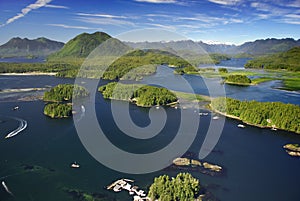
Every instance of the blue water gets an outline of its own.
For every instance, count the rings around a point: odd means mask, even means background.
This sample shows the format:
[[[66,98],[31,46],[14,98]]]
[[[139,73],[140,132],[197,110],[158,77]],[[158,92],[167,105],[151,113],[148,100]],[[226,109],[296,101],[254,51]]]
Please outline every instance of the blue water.
[[[235,98],[241,100],[254,100],[266,102],[267,101],[290,103],[300,105],[300,93],[281,90],[276,89],[276,87],[280,86],[280,81],[272,81],[259,84],[259,85],[243,87],[242,86],[226,85],[221,85],[221,79],[216,78],[212,78],[206,79],[199,76],[193,75],[183,75],[184,79],[191,85],[195,93],[200,94],[207,95],[212,94],[216,96],[225,96]],[[144,78],[142,82],[146,84],[156,83],[158,85],[164,86],[170,89],[185,92],[189,92],[181,83],[180,75],[175,75],[172,69],[164,66],[157,67],[157,73],[151,76]],[[208,86],[214,86],[213,91],[208,91]],[[223,88],[226,93],[221,93]]]
[[[108,191],[104,187],[119,178],[132,178],[140,188],[146,190],[153,181],[154,177],[163,174],[175,175],[178,171],[169,171],[163,170],[148,174],[135,175],[121,173],[110,169],[98,162],[86,151],[77,134],[72,119],[51,119],[43,115],[44,102],[40,100],[36,101],[18,101],[19,97],[29,96],[23,92],[10,94],[0,93],[0,164],[0,181],[4,180],[15,197],[10,196],[0,185],[0,200],[7,201],[19,200],[68,201],[75,200],[64,192],[63,188],[78,189],[90,193],[94,192],[104,194],[112,200],[133,200],[125,191],[118,194]],[[218,177],[214,177],[195,172],[190,172],[218,198],[223,201],[242,201],[265,200],[279,201],[286,200],[298,200],[300,195],[298,184],[300,177],[300,160],[286,154],[282,146],[288,143],[300,143],[300,136],[284,131],[274,131],[248,126],[244,129],[237,128],[239,121],[226,118],[225,125],[220,138],[213,152],[203,160],[225,167],[225,175]],[[97,93],[95,97],[98,120],[109,139],[117,146],[125,150],[136,153],[146,153],[161,149],[174,140],[180,121],[180,111],[173,108],[165,108],[168,118],[166,126],[157,137],[147,140],[137,140],[126,136],[119,130],[114,122],[110,109],[110,101],[103,99],[101,94]],[[269,82],[257,86],[243,87],[225,86],[227,96],[248,100],[292,102],[299,105],[300,99],[299,93],[292,93],[271,88],[278,83]],[[71,83],[75,80],[44,76],[0,76],[0,89],[22,88],[55,86],[60,83]],[[156,74],[146,78],[141,82],[162,85],[166,85],[171,89],[186,91],[179,81],[179,77],[166,67],[159,67]],[[201,117],[197,136],[189,150],[198,154],[210,122],[210,114],[206,117]],[[148,115],[149,109],[131,105],[128,110],[134,122],[140,126],[145,126],[150,123]],[[208,94],[204,80],[198,76],[185,75],[184,77],[193,87],[196,93]],[[16,136],[10,139],[4,139],[5,134],[18,127],[18,123],[12,117],[17,117],[27,121],[28,127]],[[82,166],[78,169],[71,169],[70,164],[75,160]],[[213,79],[208,81],[217,87],[222,87],[217,79]],[[25,170],[23,165],[33,165],[38,168],[32,170]],[[118,106],[126,109],[127,105],[123,102],[117,102]],[[105,151],[107,157],[115,158],[109,151]],[[12,110],[16,105],[20,106],[18,110]],[[100,81],[99,85],[107,83]]]
[[[0,58],[0,62],[15,63],[41,63],[45,62],[45,58],[41,57],[33,58],[19,57],[15,58],[17,57],[14,57],[10,58]]]

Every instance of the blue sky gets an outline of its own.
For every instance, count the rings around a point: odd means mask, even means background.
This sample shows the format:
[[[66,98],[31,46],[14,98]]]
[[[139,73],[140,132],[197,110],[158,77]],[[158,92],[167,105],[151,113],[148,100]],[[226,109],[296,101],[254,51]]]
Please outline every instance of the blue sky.
[[[124,32],[137,29],[152,28],[160,28],[175,32],[193,40],[210,41],[215,41],[238,44],[248,41],[253,41],[257,39],[274,38],[300,38],[300,0],[192,0],[188,1],[178,0],[9,0],[3,1],[0,2],[1,17],[0,18],[0,45],[6,42],[13,37],[30,38],[45,37],[56,40],[66,42],[78,34],[86,32],[104,31],[113,37]]]

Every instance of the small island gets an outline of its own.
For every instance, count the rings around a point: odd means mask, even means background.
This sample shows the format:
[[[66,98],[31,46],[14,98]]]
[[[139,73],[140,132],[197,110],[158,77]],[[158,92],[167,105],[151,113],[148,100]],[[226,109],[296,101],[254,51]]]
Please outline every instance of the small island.
[[[45,92],[44,95],[43,100],[50,103],[45,105],[44,110],[44,114],[52,118],[66,118],[72,116],[72,104],[69,102],[74,98],[83,98],[89,95],[89,94],[88,90],[83,87],[78,85],[66,84],[60,84],[50,89],[50,91]]]
[[[46,105],[45,104],[44,110],[44,114],[52,118],[64,118],[68,117],[72,115],[72,105],[69,103],[65,104],[57,103],[50,103]]]
[[[169,105],[177,103],[177,98],[175,94],[168,90],[169,89],[159,87],[149,86],[138,84],[124,84],[113,82],[112,82],[108,84],[100,87],[98,89],[102,94],[104,98],[109,99],[129,101],[134,103],[139,106],[145,107],[149,107],[157,105]]]
[[[158,177],[154,178],[154,182],[153,183],[150,187],[148,195],[151,199],[152,200],[186,200],[202,200],[203,194],[201,197],[200,192],[201,187],[200,185],[200,181],[192,176],[191,174],[187,173],[179,173],[175,178],[171,178],[167,175],[162,175]]]
[[[241,75],[235,74],[237,75],[230,75],[225,78],[224,83],[232,85],[247,86],[251,85],[251,83],[252,83],[250,78],[249,78],[245,75]]]
[[[300,145],[298,144],[287,144],[283,146],[283,147],[290,156],[293,156],[300,157]]]

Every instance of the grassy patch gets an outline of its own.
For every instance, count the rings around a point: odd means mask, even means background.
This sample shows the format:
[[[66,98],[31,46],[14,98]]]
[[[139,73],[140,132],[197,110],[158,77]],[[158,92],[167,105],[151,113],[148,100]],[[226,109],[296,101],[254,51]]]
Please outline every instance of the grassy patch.
[[[184,99],[188,101],[205,101],[210,102],[210,97],[202,95],[190,93],[175,91],[171,91],[179,98],[180,98]]]
[[[271,77],[260,77],[258,78],[252,79],[252,83],[255,84],[259,84],[265,82],[272,81],[273,80],[277,80],[277,78]]]
[[[283,89],[287,90],[296,91],[300,90],[300,78],[289,78],[291,79],[287,79],[283,80],[283,85],[284,83]]]

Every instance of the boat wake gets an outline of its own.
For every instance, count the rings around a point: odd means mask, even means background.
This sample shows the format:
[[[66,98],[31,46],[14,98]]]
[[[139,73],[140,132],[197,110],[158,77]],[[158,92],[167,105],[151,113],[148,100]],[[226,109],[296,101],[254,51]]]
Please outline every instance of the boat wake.
[[[13,194],[8,188],[4,181],[2,181],[2,185],[3,187],[6,191],[8,193],[13,196],[15,196]]]
[[[13,137],[21,132],[25,129],[26,129],[27,125],[27,121],[24,120],[19,118],[13,118],[21,123],[19,125],[18,127],[19,128],[17,128],[9,133],[9,134],[6,135],[5,138],[9,138]]]

